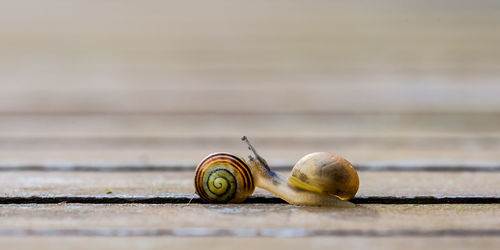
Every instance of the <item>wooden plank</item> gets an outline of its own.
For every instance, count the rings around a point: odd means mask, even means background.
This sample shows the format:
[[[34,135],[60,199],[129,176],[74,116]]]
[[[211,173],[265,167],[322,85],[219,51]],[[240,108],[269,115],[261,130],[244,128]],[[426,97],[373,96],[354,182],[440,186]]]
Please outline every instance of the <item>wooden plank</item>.
[[[254,2],[236,1],[230,4],[223,1],[218,1],[208,4],[200,0],[182,4],[158,1],[153,1],[137,6],[130,1],[122,4],[74,1],[72,5],[62,5],[55,1],[48,1],[44,6],[30,0],[31,4],[44,12],[44,16],[19,3],[9,3],[2,8],[0,25],[5,42],[2,46],[5,56],[3,60],[29,65],[38,64],[46,59],[65,67],[57,73],[92,71],[96,75],[101,68],[112,70],[114,65],[122,64],[126,68],[114,68],[114,73],[127,74],[127,66],[142,70],[166,71],[174,69],[244,69],[256,72],[260,69],[277,70],[293,70],[300,67],[312,71],[325,71],[335,66],[376,70],[381,68],[387,70],[392,66],[396,66],[392,71],[398,73],[404,69],[425,70],[439,69],[450,72],[458,68],[474,69],[470,74],[490,69],[494,74],[494,65],[499,62],[498,45],[499,34],[495,32],[500,20],[497,14],[500,4],[489,1],[477,1],[473,3],[462,1],[449,4],[444,1],[430,5],[412,1],[402,3],[392,0],[373,4],[363,4],[346,1],[332,3],[324,0],[314,4],[284,1],[268,2]],[[55,53],[55,57],[37,53],[45,49]],[[57,70],[49,64],[43,64],[44,69]],[[459,58],[448,57],[457,53],[463,57]],[[27,72],[42,70],[26,68]],[[26,58],[14,58],[21,53]],[[71,64],[62,64],[75,58]],[[87,18],[91,15],[95,18],[91,21]]]
[[[0,112],[12,112],[27,113],[40,112],[44,113],[57,112],[65,113],[74,112],[86,113],[99,112],[161,112],[166,113],[185,112],[236,113],[241,112],[248,113],[263,112],[267,113],[286,112],[386,112],[399,113],[404,112],[459,113],[468,112],[499,113],[500,101],[497,97],[500,92],[500,86],[494,82],[480,83],[483,79],[474,79],[469,82],[444,84],[440,86],[429,84],[419,84],[419,79],[407,78],[396,82],[372,84],[372,79],[363,79],[348,85],[312,84],[287,85],[285,80],[279,84],[262,86],[256,85],[245,86],[213,84],[171,84],[166,87],[147,88],[141,87],[132,88],[128,87],[103,89],[101,86],[80,88],[55,87],[51,89],[46,87],[40,88],[17,87],[5,89],[0,92]]]
[[[500,3],[488,1],[439,1],[431,3],[384,1],[375,4],[322,1],[311,3],[294,2],[196,1],[185,3],[151,1],[138,5],[132,1],[110,2],[74,1],[69,4],[48,0],[41,4],[36,1],[4,4],[0,10],[0,164],[3,170],[34,166],[70,170],[74,167],[175,166],[193,167],[203,156],[213,151],[230,151],[244,156],[248,153],[237,139],[243,134],[251,137],[272,165],[289,166],[306,153],[314,151],[333,151],[362,166],[465,166],[498,167],[500,147],[499,52]],[[146,205],[12,204],[0,206],[0,241],[3,248],[27,249],[84,248],[156,249],[196,247],[226,249],[297,247],[307,249],[399,248],[495,249],[499,246],[500,204],[450,205],[360,205],[353,209],[297,207],[284,204],[242,204],[238,205],[180,204]],[[1,195],[5,197],[84,195],[91,197],[189,195],[193,193],[191,172],[88,172],[0,171]],[[361,172],[360,196],[460,196],[499,197],[499,172]],[[260,189],[257,194],[268,195]]]
[[[127,167],[148,169],[152,166],[164,169],[175,168],[192,169],[208,154],[214,152],[228,151],[238,155],[245,156],[249,154],[242,145],[236,144],[231,148],[226,144],[221,146],[217,145],[205,145],[201,148],[188,147],[172,145],[172,147],[166,148],[151,149],[144,147],[107,149],[99,148],[82,150],[70,149],[4,150],[0,151],[1,167],[8,169],[22,169],[34,167],[38,169],[92,169],[109,169]],[[410,169],[416,167],[441,169],[445,168],[487,169],[498,170],[500,159],[497,149],[493,149],[477,151],[467,151],[448,149],[430,151],[429,150],[395,149],[374,148],[358,149],[351,148],[341,149],[334,147],[318,147],[318,150],[311,150],[311,148],[295,148],[285,147],[279,148],[264,147],[258,143],[261,152],[271,165],[282,169],[290,167],[303,156],[309,153],[317,151],[328,151],[342,155],[356,166],[362,166],[372,169],[391,167],[404,168]],[[470,146],[475,147],[473,142]]]
[[[0,115],[0,138],[24,138],[28,137],[41,138],[78,138],[87,137],[91,138],[126,137],[136,138],[147,137],[200,138],[222,137],[227,138],[238,137],[245,133],[249,136],[280,138],[284,137],[301,138],[325,138],[335,137],[344,138],[371,137],[410,138],[427,137],[431,138],[478,137],[494,137],[500,135],[500,115],[494,114],[432,114],[428,113],[414,114],[391,114],[383,113],[371,114],[367,113],[363,114],[341,113],[336,114],[320,113],[284,114],[219,114],[215,113],[179,114],[159,114],[146,112],[131,114],[32,114],[27,115],[17,114],[6,114]]]
[[[32,196],[71,196],[75,195],[104,196],[140,195],[144,196],[181,195],[189,196],[194,193],[193,178],[194,172],[188,171],[133,172],[57,172],[29,171],[24,172],[0,172],[1,192],[3,196],[27,197]],[[411,196],[453,197],[457,196],[500,197],[500,172],[382,172],[368,172],[360,171],[360,187],[357,197],[374,196],[404,197]],[[258,189],[255,194],[262,195],[271,195],[265,191]],[[290,172],[281,171],[281,175],[286,176]]]
[[[216,114],[183,114],[171,115],[149,114],[126,114],[118,115],[94,114],[81,115],[67,114],[63,115],[2,115],[0,125],[0,166],[75,166],[158,165],[194,167],[206,154],[218,151],[227,151],[244,156],[249,153],[239,139],[241,135],[248,135],[259,150],[273,166],[292,165],[305,154],[316,151],[329,151],[342,155],[357,165],[440,166],[497,166],[500,161],[500,115],[474,115],[390,114],[239,114],[226,115]]]
[[[500,24],[500,4],[490,1],[455,1],[451,4],[441,1],[430,4],[410,1],[404,3],[388,0],[376,4],[345,1],[340,2],[320,1],[313,4],[287,1],[264,2],[226,1],[180,3],[153,1],[137,6],[131,1],[119,4],[75,1],[68,5],[51,0],[42,5],[34,1],[4,4],[0,12],[0,35],[3,41],[0,45],[0,112],[41,113],[96,112],[250,112],[453,112],[457,113],[474,112],[498,113],[500,109],[499,91],[500,35],[497,31]]]
[[[6,249],[32,250],[35,245],[39,250],[66,249],[90,249],[172,249],[218,249],[222,250],[241,249],[263,249],[290,248],[305,249],[325,249],[333,246],[340,250],[364,249],[368,248],[373,249],[424,249],[430,246],[434,248],[450,250],[461,249],[497,249],[500,239],[491,237],[444,237],[420,238],[416,237],[386,238],[335,237],[323,237],[302,239],[284,238],[247,238],[215,237],[121,237],[27,237],[21,238],[17,237],[0,237],[0,241]]]
[[[30,63],[19,59],[12,61],[35,65],[50,55],[41,55],[37,58],[33,58],[38,51],[46,49],[56,53],[60,60],[78,59],[65,67],[81,73],[82,68],[74,68],[75,64],[88,66],[103,58],[93,69],[94,73],[111,62],[134,66],[139,69],[165,70],[181,68],[186,65],[193,68],[251,68],[293,68],[297,65],[313,69],[320,65],[316,70],[323,70],[338,64],[346,68],[353,65],[358,67],[376,69],[373,65],[385,66],[403,62],[418,69],[437,69],[472,68],[493,69],[499,58],[496,50],[499,37],[495,31],[500,19],[496,14],[500,6],[492,1],[477,1],[473,3],[462,1],[449,4],[444,1],[430,5],[412,1],[403,4],[392,0],[374,4],[363,4],[346,1],[334,3],[321,1],[314,4],[283,1],[269,2],[252,2],[236,1],[230,4],[220,0],[210,4],[199,1],[184,4],[156,1],[137,6],[130,1],[123,4],[74,1],[72,5],[62,5],[52,0],[43,5],[30,1],[47,15],[42,15],[19,3],[8,3],[2,9],[0,26],[5,38],[16,43],[4,43],[5,61],[21,53],[32,59],[39,59]],[[446,56],[461,53],[463,58],[450,58]],[[392,71],[404,69],[404,63]],[[443,49],[440,54],[434,53],[438,49]],[[189,23],[184,19],[190,15]],[[51,62],[57,62],[57,58],[52,58]],[[39,45],[27,50],[33,44]],[[94,19],[88,20],[91,13]],[[115,72],[122,73],[119,67]],[[477,46],[479,41],[484,46]],[[44,68],[52,68],[46,64]]]
[[[440,230],[448,230],[449,235],[454,230],[471,230],[465,235],[472,235],[477,232],[487,235],[499,233],[500,204],[466,205],[462,204],[440,205],[360,205],[355,208],[347,209],[320,207],[303,207],[284,204],[237,204],[227,205],[205,204],[179,204],[149,205],[139,204],[119,205],[63,204],[46,205],[36,204],[12,205],[1,205],[2,213],[0,220],[0,234],[7,236],[15,234],[17,229],[48,230],[115,230],[132,230],[124,235],[133,234],[136,228],[139,235],[148,234],[147,229],[156,230],[186,230],[177,236],[193,235],[197,228],[199,236],[222,235],[245,236],[232,230],[244,229],[249,230],[257,230],[271,229],[270,235],[275,237],[285,233],[287,229],[298,236],[315,236],[302,233],[297,230],[324,230],[322,231],[308,231],[319,235],[323,232],[337,233],[341,230],[354,235],[357,230],[375,231],[374,236],[388,230],[397,236],[398,231],[412,232],[416,235],[434,234]],[[105,236],[106,231],[93,234]],[[251,235],[254,231],[247,231]],[[365,236],[370,236],[367,231]],[[159,234],[170,234],[167,232]]]

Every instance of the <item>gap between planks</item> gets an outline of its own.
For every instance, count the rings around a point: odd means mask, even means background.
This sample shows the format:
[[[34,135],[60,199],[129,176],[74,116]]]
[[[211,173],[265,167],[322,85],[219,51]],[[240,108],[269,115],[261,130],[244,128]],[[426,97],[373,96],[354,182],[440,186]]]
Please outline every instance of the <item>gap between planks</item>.
[[[48,204],[71,203],[94,204],[192,204],[203,204],[204,202],[200,199],[198,195],[180,195],[158,196],[132,196],[124,195],[116,196],[112,195],[104,196],[94,196],[76,195],[74,196],[31,196],[27,197],[17,196],[6,196],[0,197],[0,204]],[[445,196],[441,197],[435,196],[420,196],[406,197],[384,196],[363,196],[354,198],[350,201],[356,204],[500,204],[500,197],[496,196],[489,197],[473,196]],[[285,201],[277,197],[269,196],[252,196],[242,203],[253,204],[287,204]]]

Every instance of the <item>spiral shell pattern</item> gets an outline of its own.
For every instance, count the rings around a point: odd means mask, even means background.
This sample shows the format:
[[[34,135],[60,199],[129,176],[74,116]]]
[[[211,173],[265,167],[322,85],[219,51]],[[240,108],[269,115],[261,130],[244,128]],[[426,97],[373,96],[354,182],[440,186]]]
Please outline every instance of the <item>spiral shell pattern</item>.
[[[255,188],[252,174],[247,164],[240,158],[234,155],[227,153],[213,153],[204,158],[196,169],[194,183],[196,192],[204,202],[229,203],[235,203],[244,201],[248,196],[252,194]]]

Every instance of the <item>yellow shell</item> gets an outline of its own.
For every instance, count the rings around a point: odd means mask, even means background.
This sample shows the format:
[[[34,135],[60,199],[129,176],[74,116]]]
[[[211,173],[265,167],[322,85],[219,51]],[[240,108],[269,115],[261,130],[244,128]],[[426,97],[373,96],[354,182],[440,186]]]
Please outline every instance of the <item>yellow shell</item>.
[[[354,197],[359,187],[359,178],[357,173],[352,164],[342,157],[326,152],[315,152],[307,155],[300,159],[294,167],[289,177],[289,181],[294,185],[299,188],[319,193],[324,193],[335,196],[343,200],[348,200]]]
[[[195,172],[194,183],[196,192],[204,202],[229,203],[236,203],[244,201],[248,196],[252,194],[255,188],[253,178],[250,169],[245,161],[239,157],[228,153],[213,153],[204,158],[197,167]]]

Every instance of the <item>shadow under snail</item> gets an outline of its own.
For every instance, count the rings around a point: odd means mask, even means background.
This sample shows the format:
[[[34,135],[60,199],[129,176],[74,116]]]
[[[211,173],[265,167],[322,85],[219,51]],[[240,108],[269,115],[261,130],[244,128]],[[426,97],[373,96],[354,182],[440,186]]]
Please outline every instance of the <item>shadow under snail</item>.
[[[299,205],[321,206],[354,207],[354,203],[346,201],[354,197],[359,187],[359,178],[355,169],[348,161],[341,157],[330,153],[322,152],[317,152],[306,155],[295,164],[287,180],[271,170],[267,163],[256,151],[244,135],[241,139],[248,144],[248,148],[252,151],[255,157],[249,156],[248,162],[238,156],[227,153],[213,153],[204,158],[196,168],[194,181],[196,192],[204,202],[221,203],[237,203],[242,202],[253,193],[255,186],[264,189],[276,195],[290,204]]]

